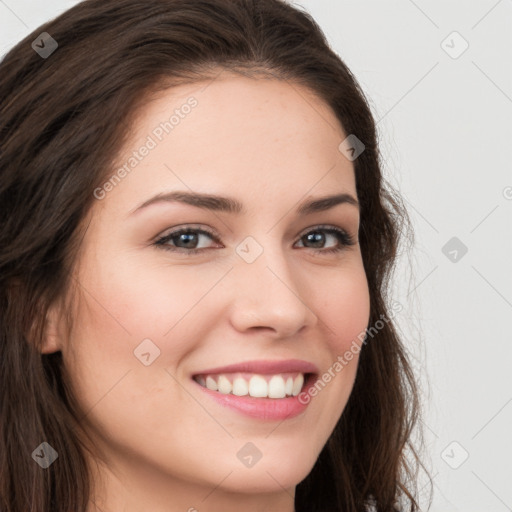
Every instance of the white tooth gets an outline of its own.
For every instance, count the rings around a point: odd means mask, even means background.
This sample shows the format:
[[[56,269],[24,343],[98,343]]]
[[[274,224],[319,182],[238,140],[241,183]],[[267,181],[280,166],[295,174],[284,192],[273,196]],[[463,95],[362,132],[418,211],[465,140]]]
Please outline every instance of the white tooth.
[[[249,384],[249,392],[250,396],[255,397],[268,397],[268,386],[266,381],[261,375],[255,375],[251,377]]]
[[[304,383],[304,378],[303,374],[299,374],[295,379],[293,385],[292,395],[295,396],[299,394]]]
[[[232,387],[231,383],[224,375],[220,375],[218,381],[218,390],[220,393],[227,394],[231,393]]]
[[[274,375],[270,380],[268,386],[268,398],[283,398],[286,396],[285,387],[285,383],[283,377],[280,375]]]
[[[202,376],[198,376],[196,379],[196,380],[201,386],[206,387],[206,383],[204,378]]]
[[[218,390],[218,387],[216,382],[212,377],[208,376],[207,375],[206,382],[206,387],[211,390],[216,391]]]
[[[244,396],[248,394],[249,390],[248,385],[245,379],[241,377],[238,377],[234,379],[232,392],[234,395],[240,396]]]
[[[293,385],[293,378],[289,376],[286,382],[285,389],[286,396],[287,395],[291,396],[292,395]]]

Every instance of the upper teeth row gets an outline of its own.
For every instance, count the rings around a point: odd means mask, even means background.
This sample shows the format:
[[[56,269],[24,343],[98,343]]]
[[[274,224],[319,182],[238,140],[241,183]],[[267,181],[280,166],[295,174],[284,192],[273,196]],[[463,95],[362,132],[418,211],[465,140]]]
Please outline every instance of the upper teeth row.
[[[211,390],[226,394],[231,394],[239,396],[243,396],[248,395],[253,397],[283,398],[286,396],[297,396],[300,392],[304,383],[304,374],[300,373],[294,378],[289,375],[286,379],[281,375],[274,375],[270,377],[268,381],[264,376],[255,374],[248,380],[242,376],[236,376],[231,382],[226,375],[221,374],[214,377],[209,375],[205,378],[201,377],[197,379],[199,383]]]

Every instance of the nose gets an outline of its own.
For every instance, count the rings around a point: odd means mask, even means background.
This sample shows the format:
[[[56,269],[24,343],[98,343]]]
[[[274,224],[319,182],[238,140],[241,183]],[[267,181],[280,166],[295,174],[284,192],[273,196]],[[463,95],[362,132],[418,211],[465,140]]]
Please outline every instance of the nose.
[[[276,338],[285,338],[294,336],[304,328],[316,325],[318,319],[313,310],[314,305],[307,302],[307,294],[306,283],[299,283],[299,276],[293,274],[281,251],[273,251],[265,250],[253,263],[248,263],[242,260],[238,261],[232,275],[235,282],[232,298],[231,320],[233,327],[242,332],[249,330],[269,330],[273,332],[272,336]]]

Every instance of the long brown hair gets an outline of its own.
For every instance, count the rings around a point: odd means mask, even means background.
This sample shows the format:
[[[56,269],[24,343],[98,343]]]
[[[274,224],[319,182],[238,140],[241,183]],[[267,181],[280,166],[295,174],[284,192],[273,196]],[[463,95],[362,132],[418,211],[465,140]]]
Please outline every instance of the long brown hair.
[[[92,486],[80,434],[80,416],[59,352],[42,355],[39,349],[50,305],[66,296],[74,284],[70,270],[79,252],[82,223],[94,202],[94,190],[112,175],[112,164],[130,133],[131,123],[151,91],[214,77],[221,71],[272,77],[309,88],[331,107],[347,134],[355,134],[366,148],[354,162],[357,193],[361,206],[359,240],[370,292],[370,327],[389,316],[388,284],[404,226],[411,226],[400,196],[382,179],[375,124],[365,96],[350,70],[330,48],[320,28],[308,13],[281,0],[85,0],[31,33],[8,52],[0,64],[0,362],[1,415],[0,426],[0,509],[5,512],[85,512]],[[372,502],[378,511],[418,510],[416,478],[421,462],[410,438],[420,413],[415,379],[392,319],[387,321],[362,349],[355,384],[346,408],[309,475],[296,488],[295,511],[361,511]],[[59,455],[58,462],[43,470],[30,455],[45,440]],[[44,31],[58,43],[57,49],[44,59],[31,44]]]

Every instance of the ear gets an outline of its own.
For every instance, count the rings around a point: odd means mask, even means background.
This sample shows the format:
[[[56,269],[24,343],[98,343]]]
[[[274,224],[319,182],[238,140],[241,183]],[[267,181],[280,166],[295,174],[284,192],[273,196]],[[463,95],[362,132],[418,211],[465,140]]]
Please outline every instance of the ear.
[[[60,300],[57,300],[48,308],[43,327],[43,338],[37,349],[40,353],[47,354],[53,353],[61,350],[63,340],[66,339],[62,335],[64,331],[62,329]],[[6,285],[7,301],[16,304],[23,303],[23,298],[26,291],[25,289],[26,283],[19,278],[15,277],[8,280]],[[23,331],[27,341],[34,346],[36,339],[36,322],[34,321]]]
[[[63,337],[62,325],[60,311],[58,303],[53,303],[48,310],[45,321],[42,343],[40,350],[41,354],[50,354],[61,350]]]

